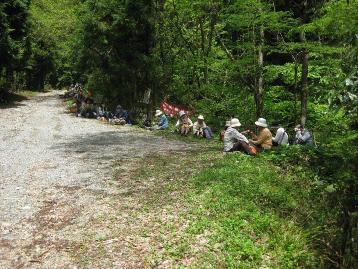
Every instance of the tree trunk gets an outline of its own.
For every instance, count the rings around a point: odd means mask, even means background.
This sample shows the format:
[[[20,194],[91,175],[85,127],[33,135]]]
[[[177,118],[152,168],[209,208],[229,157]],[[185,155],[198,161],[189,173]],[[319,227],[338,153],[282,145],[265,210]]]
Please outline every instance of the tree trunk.
[[[203,16],[199,21],[201,37],[201,48],[203,57],[204,65],[204,71],[203,69],[204,77],[204,84],[208,84],[208,67],[206,54],[205,45],[205,39],[204,22],[205,18]]]
[[[300,94],[301,108],[301,112],[300,121],[302,126],[305,126],[307,119],[307,114],[308,94],[308,65],[309,53],[305,48],[302,52],[302,60],[301,81],[301,90]],[[301,32],[300,37],[302,42],[306,42],[305,32]]]
[[[263,101],[263,74],[264,56],[263,52],[264,38],[264,31],[263,26],[260,26],[260,36],[258,50],[258,68],[257,81],[255,89],[255,97],[256,113],[256,117],[258,118],[262,117],[263,113],[264,104]]]

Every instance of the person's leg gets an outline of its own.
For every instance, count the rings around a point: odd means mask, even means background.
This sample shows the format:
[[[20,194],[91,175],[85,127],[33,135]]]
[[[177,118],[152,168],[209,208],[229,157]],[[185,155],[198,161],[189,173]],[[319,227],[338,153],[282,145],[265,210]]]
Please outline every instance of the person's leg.
[[[208,127],[204,129],[203,133],[203,137],[208,138],[206,139],[211,139],[213,136],[210,128]]]
[[[185,127],[182,126],[180,129],[180,135],[184,136],[185,134]]]
[[[231,151],[235,152],[233,151],[241,151],[247,153],[247,150],[245,149],[247,144],[248,143],[246,143],[242,141],[237,141],[239,142],[236,142],[231,150]]]
[[[231,151],[240,151],[245,153],[249,155],[254,155],[256,154],[252,154],[252,152],[250,148],[250,145],[253,145],[242,141],[237,141],[239,142],[235,143]]]

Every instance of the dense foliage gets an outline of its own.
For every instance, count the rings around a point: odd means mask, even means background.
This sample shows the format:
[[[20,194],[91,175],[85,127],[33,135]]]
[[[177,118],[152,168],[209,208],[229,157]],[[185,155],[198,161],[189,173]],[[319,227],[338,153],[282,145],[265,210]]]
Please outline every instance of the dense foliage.
[[[0,101],[4,100],[7,92],[11,89],[23,84],[23,80],[27,61],[29,57],[29,48],[30,44],[29,39],[29,10],[30,0],[13,0],[11,1],[2,1],[0,4]]]
[[[249,128],[257,117],[264,116],[270,122],[278,120],[289,129],[299,122],[311,128],[319,149],[306,152],[277,153],[280,158],[289,158],[288,154],[296,154],[294,159],[304,155],[310,163],[304,165],[329,187],[335,219],[335,233],[325,250],[332,248],[325,263],[333,266],[352,267],[358,261],[353,258],[357,251],[353,245],[354,233],[357,222],[357,205],[358,51],[357,41],[358,17],[358,0],[317,0],[311,1],[253,0],[33,0],[5,0],[0,3],[0,101],[4,99],[7,92],[22,88],[43,90],[45,86],[64,87],[76,82],[81,82],[87,90],[93,91],[96,101],[107,103],[110,107],[120,103],[134,112],[153,109],[160,101],[164,100],[188,106],[205,115],[208,123],[217,128],[232,116],[238,117]],[[142,101],[144,94],[151,91],[151,105],[145,106]]]

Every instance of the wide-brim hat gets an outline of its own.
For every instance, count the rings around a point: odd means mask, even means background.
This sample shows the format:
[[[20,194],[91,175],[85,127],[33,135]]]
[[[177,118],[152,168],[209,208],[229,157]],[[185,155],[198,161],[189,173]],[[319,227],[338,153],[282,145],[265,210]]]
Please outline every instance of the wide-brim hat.
[[[240,127],[241,125],[240,121],[238,120],[240,119],[234,118],[230,121],[230,127],[235,128],[236,127]]]
[[[182,111],[179,112],[179,117],[183,117],[182,116],[186,115],[186,112]]]
[[[256,126],[262,127],[266,128],[268,126],[266,121],[267,120],[263,118],[259,118],[255,123]]]
[[[157,117],[162,115],[164,113],[160,110],[156,110],[155,116]]]
[[[203,115],[199,115],[198,118],[198,120],[204,120],[204,116]]]

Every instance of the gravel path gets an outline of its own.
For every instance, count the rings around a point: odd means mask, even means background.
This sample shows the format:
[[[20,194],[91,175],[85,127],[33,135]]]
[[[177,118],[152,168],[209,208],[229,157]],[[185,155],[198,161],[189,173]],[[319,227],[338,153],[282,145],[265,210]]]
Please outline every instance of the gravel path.
[[[81,224],[103,209],[97,199],[99,194],[113,194],[125,192],[126,186],[111,185],[114,161],[133,158],[155,152],[164,152],[188,149],[188,145],[181,142],[167,140],[134,128],[124,127],[118,128],[93,120],[78,118],[66,113],[62,102],[58,97],[59,92],[50,92],[18,104],[14,108],[0,109],[0,268],[77,268],[68,252],[68,240],[81,234]],[[70,225],[71,229],[65,229]]]

